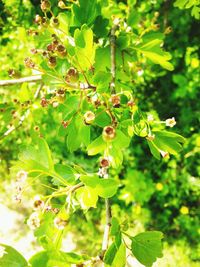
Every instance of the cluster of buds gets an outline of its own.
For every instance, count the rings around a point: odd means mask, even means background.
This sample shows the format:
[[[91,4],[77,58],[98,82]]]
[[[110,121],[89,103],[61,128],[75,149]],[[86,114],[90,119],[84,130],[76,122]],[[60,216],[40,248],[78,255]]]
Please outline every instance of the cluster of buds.
[[[93,123],[95,119],[95,114],[91,111],[87,111],[84,115],[84,121],[86,125],[89,125]]]
[[[105,126],[107,127],[104,127],[102,135],[104,140],[104,141],[108,142],[113,140],[116,136],[116,131],[114,127],[110,126]]]
[[[48,18],[46,17],[41,17],[41,16],[37,14],[35,17],[35,18],[34,22],[38,25],[46,27],[48,24]]]
[[[35,64],[32,59],[28,57],[29,58],[25,58],[24,63],[27,68],[35,68]]]
[[[116,95],[112,95],[110,100],[114,108],[119,108],[120,106],[120,96]]]
[[[47,12],[51,9],[51,3],[47,0],[42,0],[40,6],[42,11],[46,13]]]
[[[78,69],[76,69],[72,67],[67,71],[67,75],[65,77],[65,81],[68,83],[75,83],[77,82],[79,78],[79,74],[77,70]]]
[[[17,173],[16,178],[15,187],[16,193],[14,197],[14,201],[15,201],[19,203],[21,202],[22,196],[22,189],[23,187],[25,182],[26,182],[28,175],[28,173],[26,172],[27,171],[21,170]]]
[[[38,31],[32,30],[34,29],[29,29],[28,31],[27,29],[27,34],[30,36],[35,36],[39,35]]]
[[[57,229],[62,230],[65,228],[68,222],[68,221],[58,217],[57,216],[54,220],[54,225]]]

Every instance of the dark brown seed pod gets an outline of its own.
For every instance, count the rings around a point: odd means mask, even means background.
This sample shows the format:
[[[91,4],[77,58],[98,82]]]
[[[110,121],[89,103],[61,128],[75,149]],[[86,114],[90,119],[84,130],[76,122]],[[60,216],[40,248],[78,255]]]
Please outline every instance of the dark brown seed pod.
[[[56,48],[56,46],[52,43],[51,43],[47,45],[47,51],[52,52],[54,52]]]
[[[58,54],[59,55],[63,57],[67,55],[66,48],[61,44],[59,44],[56,48],[56,50]]]
[[[78,81],[79,77],[78,71],[74,68],[72,66],[68,71],[66,76],[65,78],[66,82],[70,83],[68,82],[74,83]]]
[[[108,159],[104,158],[103,157],[100,161],[100,167],[104,168],[108,168],[110,164]]]
[[[49,56],[48,65],[49,67],[54,68],[55,67],[57,62],[56,57],[51,56],[50,58]]]

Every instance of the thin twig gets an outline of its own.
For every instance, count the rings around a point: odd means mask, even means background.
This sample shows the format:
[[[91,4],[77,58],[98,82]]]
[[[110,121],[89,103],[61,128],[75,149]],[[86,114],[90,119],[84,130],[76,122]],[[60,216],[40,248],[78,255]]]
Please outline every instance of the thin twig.
[[[38,98],[41,91],[44,85],[44,84],[42,81],[41,83],[36,91],[34,95],[34,99],[37,99]]]
[[[7,86],[11,85],[20,84],[26,82],[30,83],[31,82],[35,82],[40,81],[42,80],[42,76],[40,75],[36,75],[34,76],[30,76],[17,79],[5,80],[1,80],[0,82],[0,86]]]

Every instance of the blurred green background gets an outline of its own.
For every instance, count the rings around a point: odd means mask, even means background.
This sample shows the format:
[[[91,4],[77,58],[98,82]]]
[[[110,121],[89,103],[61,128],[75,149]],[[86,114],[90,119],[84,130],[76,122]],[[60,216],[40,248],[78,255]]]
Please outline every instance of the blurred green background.
[[[163,119],[175,116],[177,122],[176,131],[187,138],[183,151],[180,155],[159,161],[152,157],[146,144],[136,137],[133,139],[130,149],[126,151],[124,165],[114,174],[122,180],[122,187],[113,203],[113,214],[118,216],[122,219],[131,218],[131,222],[135,229],[156,229],[165,233],[164,258],[157,262],[154,266],[199,266],[200,256],[200,220],[200,182],[199,178],[200,170],[200,137],[199,133],[200,107],[200,53],[199,48],[200,22],[193,17],[188,9],[179,9],[173,6],[173,1],[158,1],[137,1],[138,13],[148,21],[154,12],[158,11],[160,15],[158,19],[161,29],[170,26],[172,30],[165,39],[165,47],[173,56],[174,71],[168,72],[157,66],[144,70],[143,75],[138,75],[135,88],[135,92],[141,107],[144,111],[148,111],[156,117]],[[21,144],[25,141],[31,144],[31,138],[27,131],[39,125],[56,158],[77,163],[89,170],[96,165],[96,158],[92,159],[87,157],[84,153],[79,151],[69,155],[63,141],[58,138],[56,130],[58,123],[59,115],[50,108],[41,112],[36,109],[28,119],[24,121],[22,126],[0,141],[0,155],[1,203],[0,207],[2,216],[0,239],[12,245],[26,255],[31,256],[38,248],[34,242],[34,238],[23,223],[24,218],[29,214],[29,199],[37,193],[36,186],[27,192],[25,203],[18,205],[13,200],[14,190],[12,186],[12,177],[10,169],[17,159]],[[19,70],[21,76],[27,76],[31,73],[23,65],[24,58],[30,55],[31,41],[27,33],[34,20],[35,15],[40,13],[39,0],[5,0],[0,2],[0,80],[9,79],[8,70],[13,69]],[[79,234],[80,238],[76,245],[80,250],[84,248],[85,242],[91,242],[95,239],[100,247],[101,235],[98,226],[105,212],[93,209],[87,214],[80,213],[79,217],[72,218],[69,230],[72,236],[68,243],[73,248],[73,235]],[[15,98],[25,102],[32,98],[38,85],[32,84],[24,84],[0,88],[1,110],[7,102],[11,107],[7,113],[0,113],[1,136],[10,126],[5,124],[4,119],[14,124],[10,111],[18,109]],[[87,235],[87,241],[83,237]]]

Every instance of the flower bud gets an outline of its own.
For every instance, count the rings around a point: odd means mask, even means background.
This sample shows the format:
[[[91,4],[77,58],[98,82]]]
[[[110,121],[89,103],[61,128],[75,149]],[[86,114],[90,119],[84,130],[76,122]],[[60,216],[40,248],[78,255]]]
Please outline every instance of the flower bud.
[[[42,0],[41,5],[40,6],[42,11],[44,12],[48,12],[50,10],[51,6],[50,2],[47,0]]]
[[[58,7],[62,9],[65,9],[66,7],[65,3],[63,1],[59,1],[58,3]]]
[[[89,125],[93,123],[95,119],[95,114],[93,112],[89,111],[87,111],[84,115],[84,120],[85,124]]]
[[[112,103],[114,108],[119,108],[120,106],[120,96],[116,95],[112,95],[110,101],[111,99],[111,103]]]
[[[17,173],[16,177],[16,181],[21,183],[25,182],[28,176],[28,173],[26,171],[22,170],[21,170]]]
[[[116,134],[116,133],[115,129],[111,126],[106,126],[105,128],[104,126],[103,133],[103,137],[104,141],[111,141],[115,138]]]

